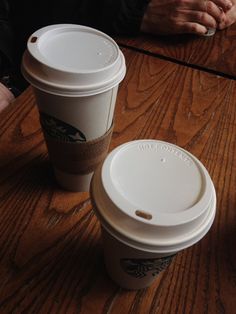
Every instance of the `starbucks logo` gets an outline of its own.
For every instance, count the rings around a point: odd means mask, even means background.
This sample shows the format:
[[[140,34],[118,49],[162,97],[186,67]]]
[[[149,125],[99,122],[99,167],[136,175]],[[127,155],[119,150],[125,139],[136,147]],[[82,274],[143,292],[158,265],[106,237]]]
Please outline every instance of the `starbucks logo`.
[[[56,118],[42,112],[40,112],[40,122],[44,132],[50,137],[64,142],[82,142],[86,141],[86,138],[84,134],[79,130],[71,125],[64,122]]]
[[[150,274],[153,276],[155,276],[161,272],[163,270],[167,268],[167,267],[171,262],[174,255],[170,256],[164,257],[163,258],[153,259],[128,259],[130,258],[121,259],[120,262],[122,269],[128,274],[133,277],[138,278],[142,278]]]

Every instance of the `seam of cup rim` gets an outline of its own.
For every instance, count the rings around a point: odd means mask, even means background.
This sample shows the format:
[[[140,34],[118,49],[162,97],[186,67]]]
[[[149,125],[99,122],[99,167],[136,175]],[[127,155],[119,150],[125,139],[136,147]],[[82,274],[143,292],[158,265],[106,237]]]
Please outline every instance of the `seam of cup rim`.
[[[60,87],[63,87],[60,84],[59,87],[55,85],[51,85],[43,82],[43,81],[36,79],[33,76],[33,79],[29,78],[28,80],[34,87],[47,92],[54,94],[65,96],[85,96],[83,97],[99,94],[105,92],[119,84],[122,80],[125,74],[124,72],[121,77],[113,82],[111,82],[108,84],[104,84],[92,89],[87,88],[87,89],[81,91],[81,89],[75,88],[77,87],[65,89],[64,85],[63,88],[65,91],[63,94],[62,91]],[[52,89],[51,91],[47,88],[49,85]],[[24,76],[28,77],[30,75],[26,74]],[[38,80],[41,83],[37,84]]]
[[[181,250],[185,249],[193,245],[199,241],[206,235],[210,228],[214,220],[215,215],[214,215],[208,225],[206,229],[203,233],[200,233],[196,236],[188,240],[181,243],[175,243],[170,245],[161,245],[157,244],[157,245],[145,243],[140,242],[142,243],[141,244],[140,246],[136,245],[141,243],[134,240],[127,238],[132,241],[128,244],[128,245],[136,249],[151,252],[161,253],[172,252],[177,252]],[[126,245],[128,243],[122,240],[116,235],[114,233],[110,232],[112,236],[116,238],[119,241]],[[108,227],[103,225],[103,229],[104,227],[109,233],[109,229]],[[163,250],[163,246],[165,246],[168,248],[164,249]],[[182,245],[180,246],[176,248],[176,245]],[[147,249],[146,245],[149,245]]]
[[[207,220],[208,222],[208,227],[204,233],[205,234],[207,233],[214,220],[215,215],[216,211],[216,206],[214,206],[212,210],[207,216],[201,224],[202,229],[201,229],[199,233],[199,227],[196,231],[191,239],[186,241],[180,241],[172,242],[170,245],[170,241],[167,241],[163,243],[159,243],[155,244],[153,243],[149,245],[150,247],[154,248],[166,246],[170,246],[169,247],[182,244],[192,242],[197,238],[204,232],[202,231],[204,223],[206,223]],[[112,228],[119,234],[130,240],[134,243],[148,244],[149,240],[145,241],[138,241],[128,236],[127,233],[123,233],[118,230],[116,228]],[[107,227],[107,221],[102,217],[101,217],[104,222],[105,220],[105,224],[101,223],[108,230],[111,230],[111,234],[117,238],[120,241],[124,243],[118,236],[115,236],[111,229],[108,228],[110,227]],[[210,217],[211,219],[208,218]]]
[[[210,215],[213,210],[215,211],[216,205],[216,195],[213,183],[211,183],[212,187],[212,196],[210,202],[209,201],[207,208],[203,211],[205,212],[211,206],[215,207],[210,211],[210,212],[204,219],[201,223],[201,225],[208,219]],[[119,230],[123,230],[121,228],[117,228],[117,226],[110,220],[108,220],[110,225],[119,233],[123,234],[127,237],[130,238],[128,237],[126,232],[121,231]],[[102,199],[100,197],[100,202],[98,202],[98,206],[101,208],[105,207],[103,206],[105,205],[100,203],[102,203]],[[106,223],[107,223],[107,219],[99,212],[99,214]],[[101,193],[104,193],[104,189],[101,184],[100,187],[101,189],[102,187]],[[167,226],[159,225],[160,228],[161,227],[170,227],[174,225],[172,225]],[[107,196],[109,200],[111,198],[105,193],[106,198]],[[149,221],[145,222],[145,224],[149,224]],[[158,225],[154,224],[156,225],[150,224],[153,226],[158,226]],[[179,225],[175,225],[176,226],[180,226],[180,223]],[[143,222],[142,220],[139,221]]]
[[[196,217],[193,219],[182,224],[181,223],[174,225],[173,224],[167,225],[162,225],[154,224],[149,221],[144,220],[146,221],[145,222],[140,218],[138,217],[137,219],[143,224],[150,225],[154,227],[160,227],[164,228],[171,227],[177,227],[188,223],[189,222],[193,221]],[[111,220],[107,220],[102,213],[101,211],[101,214],[99,209],[99,214],[105,222],[109,221],[109,223],[114,229],[123,234],[127,234],[123,232],[118,231],[121,229],[119,228],[117,228],[115,224]],[[212,196],[206,208],[200,213],[202,214],[207,210],[208,210],[211,205],[216,197],[215,195],[215,191],[213,190],[212,189]],[[100,194],[105,193],[105,197],[111,200],[112,202],[112,200],[107,194],[104,189],[102,185],[100,185]],[[98,200],[97,207],[101,208],[105,207],[101,202],[104,203],[103,202],[100,197],[100,202]],[[133,217],[129,215],[132,219],[133,221],[134,219]],[[200,217],[202,215],[200,215],[196,218]],[[213,183],[212,185],[213,188],[214,189]],[[116,207],[114,204],[112,205]],[[208,214],[207,217],[209,216]],[[204,220],[205,221],[206,217]]]
[[[58,71],[58,72],[62,72],[78,74],[85,74],[98,73],[108,69],[114,66],[117,61],[120,54],[120,52],[117,58],[116,58],[114,62],[108,66],[102,68],[95,71],[89,70],[85,71],[81,70],[77,71],[73,70],[70,71],[63,68],[58,68],[50,66],[44,62],[41,61],[43,60],[38,60],[38,59],[32,56],[35,60],[45,66],[51,70]]]
[[[31,77],[37,82],[39,82],[47,86],[52,86],[58,88],[62,87],[60,88],[71,90],[78,90],[78,88],[77,86],[73,86],[57,84],[57,85],[50,82],[51,81],[46,81],[39,78],[32,74],[29,74],[29,72],[24,70],[24,73],[27,73],[25,74]],[[122,72],[123,71],[119,71],[115,77],[115,80],[114,78],[108,81],[105,81],[102,85],[101,83],[95,84],[91,84],[91,85],[100,87],[101,86],[107,85],[109,83],[110,85],[112,81],[116,81],[120,82],[125,74],[125,72],[122,74]],[[83,87],[80,88],[86,89],[83,84]],[[117,79],[120,75],[121,77],[120,76],[119,80]],[[89,89],[89,87],[86,88]],[[89,86],[88,84],[87,86]]]
[[[118,83],[108,85],[108,86],[102,88],[90,90],[88,90],[84,92],[82,92],[78,90],[66,90],[63,94],[61,90],[62,89],[51,88],[53,89],[49,90],[46,88],[43,87],[47,85],[41,86],[39,87],[38,85],[34,84],[31,85],[38,89],[48,93],[53,94],[60,96],[76,97],[77,96],[82,97],[86,97],[96,95],[107,91],[116,86],[119,82],[116,82]]]
[[[134,219],[134,217],[126,213],[133,221],[138,220],[140,223],[154,227],[168,228],[173,227],[177,227],[186,225],[188,223],[193,221],[201,216],[209,207],[212,200],[213,199],[211,199],[204,209],[201,212],[197,217],[193,217],[193,218],[182,223],[180,222],[173,224],[162,224],[154,223],[150,220],[145,220],[145,222],[142,218],[136,217]],[[111,201],[113,200],[110,197]],[[171,218],[171,213],[170,216]],[[123,212],[122,213],[123,215]]]
[[[200,212],[197,216],[193,217],[192,218],[188,220],[183,222],[179,222],[174,224],[161,224],[155,223],[150,220],[145,220],[145,222],[142,218],[136,217],[135,218],[130,214],[126,212],[125,213],[128,217],[129,216],[134,222],[136,218],[137,219],[142,223],[147,225],[161,227],[165,228],[166,227],[170,227],[174,226],[175,227],[187,224],[188,223],[193,221],[199,217],[208,209],[210,204],[212,201],[213,194],[206,205]],[[124,211],[119,207],[116,205],[112,198],[113,197],[107,196],[109,195],[105,192],[107,197],[110,199],[113,204],[114,208],[115,207],[124,215]],[[165,215],[165,219],[167,216],[172,217],[174,216],[170,213],[166,213],[168,214],[162,214],[163,216]]]
[[[52,86],[56,88],[61,88],[74,91],[78,91],[79,90],[78,87],[74,86],[71,86],[67,85],[67,86],[59,84],[56,85],[49,81],[46,81],[42,79],[35,76],[32,72],[33,71],[26,70],[22,65],[22,72],[26,74],[25,75],[29,77],[29,82],[31,78],[31,77],[37,82],[39,82],[45,85],[46,86]],[[116,74],[109,80],[101,84],[101,83],[94,84],[94,86],[99,87],[100,87],[111,84],[111,82],[116,82],[116,84],[119,84],[122,80],[124,77],[126,72],[126,68],[122,69],[122,67],[120,67]],[[81,89],[86,89],[83,86]],[[89,87],[86,88],[89,90]]]

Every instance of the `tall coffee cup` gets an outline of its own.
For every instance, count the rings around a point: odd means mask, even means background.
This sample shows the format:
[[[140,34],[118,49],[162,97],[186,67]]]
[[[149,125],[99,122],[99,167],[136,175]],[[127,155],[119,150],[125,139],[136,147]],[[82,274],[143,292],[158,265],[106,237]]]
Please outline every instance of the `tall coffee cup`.
[[[45,27],[40,29],[30,36],[22,62],[22,72],[25,78],[33,86],[39,111],[41,124],[51,160],[57,180],[62,187],[74,191],[88,191],[92,175],[97,166],[103,161],[107,153],[113,129],[113,118],[118,86],[124,77],[126,69],[124,57],[116,43],[107,35],[95,29],[83,26],[71,24],[59,24]]]
[[[209,230],[214,220],[216,209],[216,196],[214,186],[207,170],[199,160],[187,151],[175,145],[166,142],[154,140],[139,140],[123,144],[111,152],[95,172],[92,180],[90,192],[94,210],[101,224],[104,247],[105,264],[109,275],[119,286],[128,289],[140,289],[150,286],[157,275],[169,265],[172,259],[178,252],[191,246],[199,241]]]

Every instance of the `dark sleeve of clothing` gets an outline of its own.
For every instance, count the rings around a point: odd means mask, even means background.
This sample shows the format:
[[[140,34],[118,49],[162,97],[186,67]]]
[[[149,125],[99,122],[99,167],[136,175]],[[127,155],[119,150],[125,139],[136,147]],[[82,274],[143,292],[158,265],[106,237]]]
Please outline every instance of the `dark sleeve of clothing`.
[[[53,22],[58,23],[66,22],[81,24],[99,29],[110,35],[134,35],[138,34],[144,13],[149,0],[79,0],[52,0],[52,18]]]
[[[13,53],[13,45],[14,37],[12,31],[12,30],[9,19],[9,12],[10,10],[9,5],[7,0],[0,0],[0,77],[2,77],[9,69],[13,63],[14,58]]]
[[[17,46],[17,36],[14,30],[13,22],[11,16],[11,11],[12,7],[11,4],[11,0],[0,0],[0,82],[8,87],[13,94],[17,96],[22,92],[27,85],[20,72],[19,64],[18,60],[20,59],[18,51],[16,48]]]
[[[103,31],[111,35],[113,34],[118,35],[137,35],[139,32],[142,19],[147,5],[149,1],[145,0],[146,1],[140,0],[118,0],[120,1],[112,0],[106,0],[103,7],[100,20],[98,20],[98,25],[100,24]]]

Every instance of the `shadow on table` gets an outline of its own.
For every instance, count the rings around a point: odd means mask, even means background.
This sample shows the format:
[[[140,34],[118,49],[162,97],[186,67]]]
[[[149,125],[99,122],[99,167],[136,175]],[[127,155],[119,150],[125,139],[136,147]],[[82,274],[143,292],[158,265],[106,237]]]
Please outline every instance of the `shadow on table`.
[[[235,251],[236,245],[236,216],[234,216],[234,219],[229,219],[223,224],[221,224],[221,227],[218,232],[218,241],[215,243],[216,247],[216,252],[217,252],[216,256],[218,260],[219,266],[219,274],[223,277],[222,280],[227,278],[235,287],[236,283],[236,249]],[[233,211],[230,212],[233,213]]]
[[[55,181],[51,165],[46,154],[42,154],[30,159],[27,163],[22,163],[10,169],[6,167],[3,176],[0,172],[0,208],[1,212],[0,223],[2,227],[0,241],[0,313],[13,312],[15,304],[20,305],[23,312],[34,313],[38,308],[43,313],[54,313],[60,308],[62,313],[66,313],[68,309],[76,309],[89,306],[96,309],[96,301],[99,307],[107,306],[108,299],[113,297],[119,288],[108,278],[104,267],[99,223],[91,209],[88,193],[77,193],[67,192],[60,189]]]

